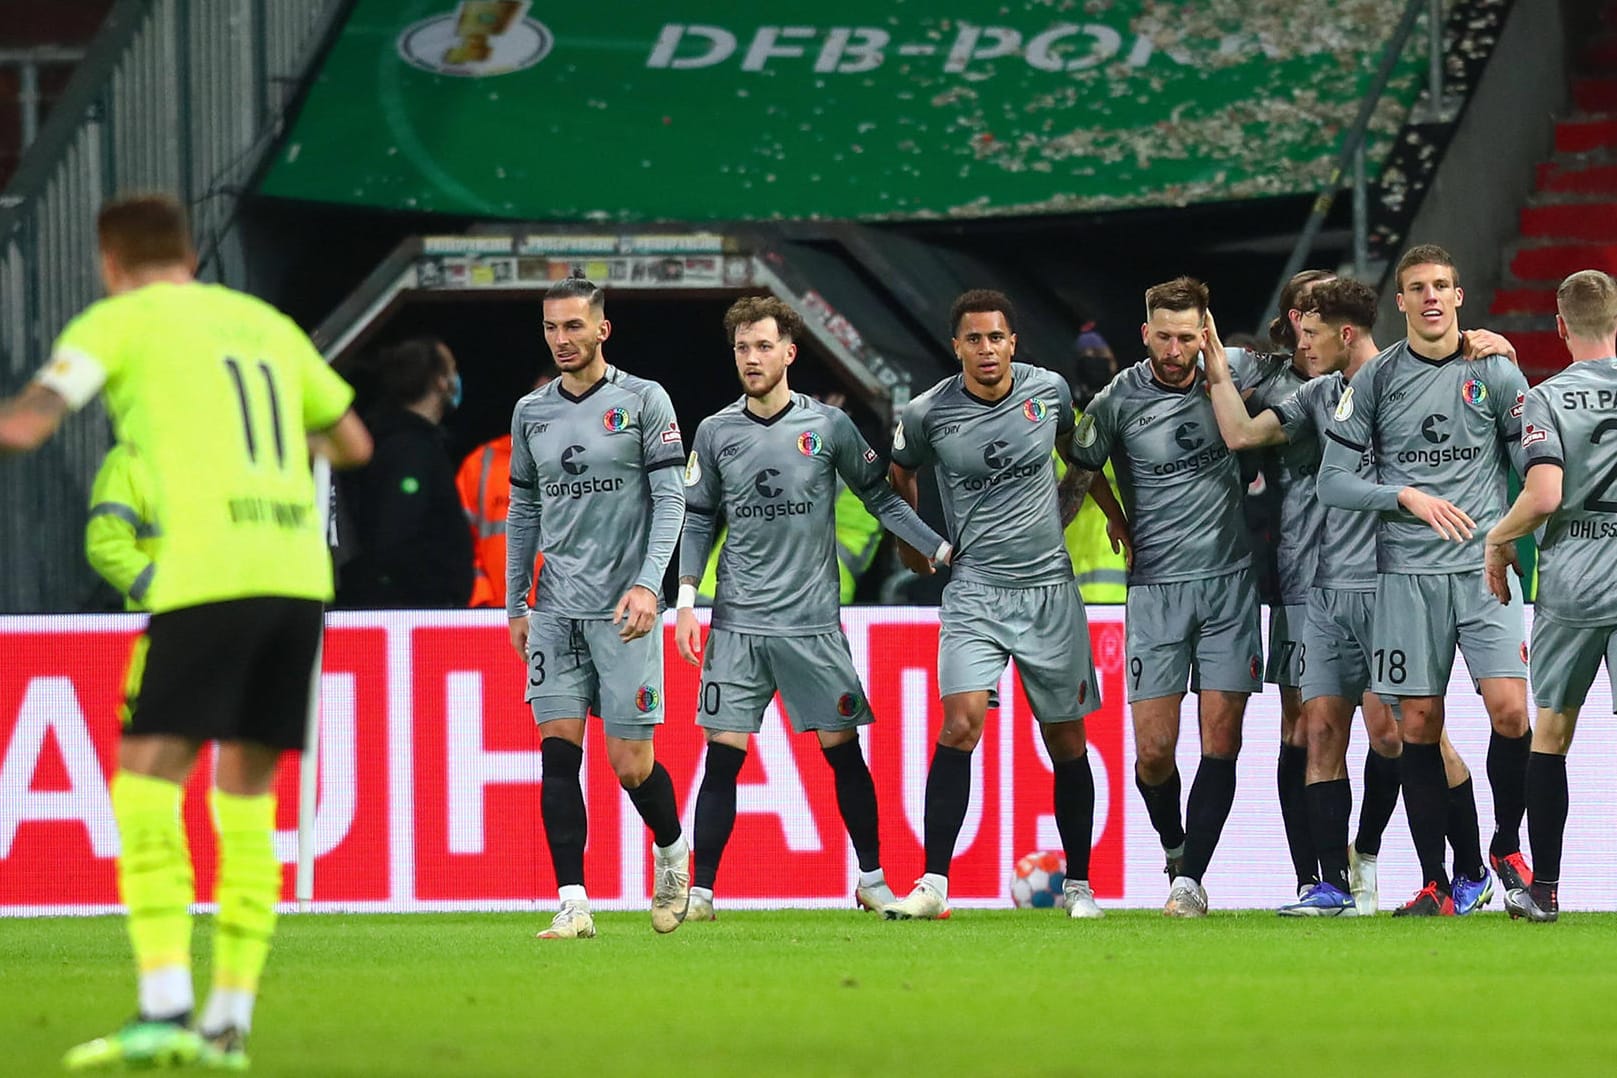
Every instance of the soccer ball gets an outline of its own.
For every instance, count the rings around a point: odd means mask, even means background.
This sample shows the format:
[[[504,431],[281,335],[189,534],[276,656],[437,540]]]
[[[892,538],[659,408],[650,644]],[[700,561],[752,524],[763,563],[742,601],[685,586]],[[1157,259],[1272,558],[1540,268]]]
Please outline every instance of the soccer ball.
[[[1065,859],[1061,854],[1050,852],[1034,852],[1024,856],[1016,863],[1011,880],[1011,895],[1014,906],[1018,908],[1064,908]]]

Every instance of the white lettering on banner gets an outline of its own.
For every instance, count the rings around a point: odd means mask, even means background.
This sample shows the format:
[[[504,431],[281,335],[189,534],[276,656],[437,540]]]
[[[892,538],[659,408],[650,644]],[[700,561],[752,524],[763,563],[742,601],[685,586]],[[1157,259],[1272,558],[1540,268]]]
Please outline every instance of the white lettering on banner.
[[[995,59],[1015,54],[1021,46],[1021,36],[1016,30],[1000,27],[980,27],[969,25],[961,25],[945,62],[944,71],[951,74],[963,72],[970,62]],[[993,43],[979,48],[979,42],[985,36],[991,37]]]
[[[836,27],[831,29],[815,63],[814,70],[819,73],[858,73],[873,70],[882,64],[884,57],[883,51],[891,36],[884,30],[866,27]],[[859,39],[857,43],[851,43],[856,34]]]
[[[925,786],[935,740],[929,733],[927,719],[930,702],[930,681],[926,669],[906,668],[901,673],[902,699],[902,802],[906,820],[916,838],[924,842]],[[971,781],[967,813],[956,842],[956,851],[968,848],[975,842],[982,822],[984,793],[983,753],[971,753]]]
[[[741,65],[742,70],[755,72],[763,70],[771,57],[791,58],[804,56],[805,50],[801,45],[781,44],[782,41],[812,39],[816,33],[815,28],[806,26],[763,26],[758,29]]]
[[[483,746],[484,717],[482,675],[476,672],[459,671],[448,674],[445,685],[446,791],[448,846],[451,854],[481,854],[485,847],[485,788],[493,784],[535,784],[541,781],[540,752],[531,750],[486,750]]]
[[[356,679],[353,673],[327,673],[321,677],[321,710],[314,856],[319,858],[336,849],[348,835],[355,820],[358,777],[356,742]],[[293,863],[297,856],[297,832],[295,828],[275,831],[274,844],[277,857],[283,863]]]
[[[1056,24],[1029,40],[1026,50],[1026,61],[1035,68],[1053,72],[1082,70],[1096,66],[1116,56],[1121,47],[1122,37],[1117,31],[1104,25],[1090,24],[1081,26],[1070,24]],[[1055,49],[1056,43],[1078,35],[1084,35],[1095,39],[1089,50],[1066,61]]]
[[[72,680],[66,677],[40,677],[29,680],[17,714],[11,738],[0,764],[0,860],[9,856],[20,824],[34,821],[77,822],[86,830],[96,858],[115,858],[120,848],[106,782]],[[48,732],[54,735],[70,788],[59,791],[31,791]]]
[[[664,26],[646,64],[647,68],[668,68],[679,70],[705,68],[722,62],[735,52],[737,45],[736,35],[722,28],[705,25],[668,24]],[[686,35],[706,40],[706,52],[697,55],[676,58],[676,52]]]
[[[1014,27],[959,24],[944,56],[942,70],[944,74],[964,74],[972,64],[1019,56],[1033,69],[1051,73],[1074,72],[1094,68],[1123,55],[1124,31],[1102,24],[1055,23],[1026,38]],[[741,59],[741,71],[764,72],[774,60],[804,59],[814,40],[824,37],[811,68],[817,74],[864,74],[882,67],[890,51],[905,58],[934,56],[941,48],[935,40],[893,43],[892,30],[875,26],[829,27],[764,25],[757,27]],[[665,23],[645,62],[648,69],[688,70],[711,68],[731,59],[738,52],[738,32],[715,25]],[[1145,67],[1155,53],[1155,44],[1148,35],[1136,35],[1122,61],[1129,68]],[[1178,49],[1164,54],[1166,59],[1181,66],[1203,62],[1204,56]],[[1231,37],[1220,40],[1219,53],[1231,53]],[[1082,38],[1091,39],[1086,50]]]
[[[772,701],[766,709],[761,730],[753,740],[757,758],[765,774],[765,782],[737,785],[737,813],[771,814],[778,817],[787,848],[794,852],[819,852],[824,846],[790,744],[790,729],[779,712],[777,702]]]

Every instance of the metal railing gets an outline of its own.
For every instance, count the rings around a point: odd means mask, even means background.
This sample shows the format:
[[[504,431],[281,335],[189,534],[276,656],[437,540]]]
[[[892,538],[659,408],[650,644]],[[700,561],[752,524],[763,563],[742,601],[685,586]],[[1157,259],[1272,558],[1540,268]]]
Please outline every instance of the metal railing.
[[[172,191],[189,205],[207,279],[239,280],[240,256],[232,232],[236,202],[281,128],[281,120],[309,66],[352,0],[118,0],[0,198],[0,394],[14,392],[44,361],[54,337],[70,318],[100,295],[93,222],[98,205],[121,191]],[[50,449],[26,462],[8,462],[0,479],[0,611],[75,609],[93,584],[79,552],[88,485],[111,438],[106,423],[81,418],[69,423]]]
[[[1333,169],[1317,197],[1258,324],[1264,326],[1277,309],[1286,283],[1305,266],[1325,221],[1344,186],[1343,177],[1348,174],[1352,200],[1353,276],[1361,281],[1369,277],[1369,202],[1365,143],[1369,127],[1394,72],[1424,10],[1427,16],[1427,92],[1415,111],[1421,123],[1450,123],[1458,113],[1457,102],[1444,95],[1444,0],[1407,0],[1400,20],[1382,52],[1375,78],[1343,140]]]

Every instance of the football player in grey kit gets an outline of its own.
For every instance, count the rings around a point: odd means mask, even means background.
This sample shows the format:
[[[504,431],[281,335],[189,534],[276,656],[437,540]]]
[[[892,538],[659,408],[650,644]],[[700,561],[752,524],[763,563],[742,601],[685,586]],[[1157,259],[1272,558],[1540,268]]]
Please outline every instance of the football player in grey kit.
[[[1609,680],[1617,663],[1617,576],[1611,551],[1617,536],[1617,282],[1601,271],[1587,270],[1568,276],[1557,292],[1557,328],[1573,359],[1570,366],[1527,392],[1521,443],[1526,459],[1525,487],[1506,516],[1486,536],[1485,572],[1490,589],[1503,604],[1513,600],[1505,567],[1517,564],[1514,541],[1543,526],[1531,656],[1531,672],[1538,713],[1527,774],[1528,827],[1536,876],[1526,888],[1507,888],[1505,904],[1512,917],[1550,923],[1558,919],[1558,888],[1568,801],[1566,761],[1580,708],[1603,659]]]
[[[1206,914],[1207,898],[1202,882],[1233,802],[1243,717],[1248,696],[1261,688],[1262,663],[1258,605],[1241,502],[1244,490],[1236,459],[1223,444],[1196,360],[1206,341],[1207,287],[1199,281],[1184,276],[1148,289],[1142,335],[1149,358],[1121,372],[1093,402],[1075,431],[1072,449],[1080,467],[1098,468],[1113,455],[1135,537],[1127,603],[1127,684],[1137,747],[1136,782],[1166,855],[1171,885],[1164,915],[1196,918]],[[1201,761],[1180,823],[1180,776],[1175,761],[1182,699],[1192,675],[1200,704]],[[1248,353],[1233,349],[1230,356],[1242,389],[1252,385],[1259,368]]]
[[[686,913],[689,891],[689,848],[681,829],[672,780],[653,754],[652,733],[663,718],[662,639],[659,614],[662,580],[679,535],[684,505],[681,435],[668,396],[661,386],[608,365],[601,347],[610,334],[602,290],[583,278],[567,278],[551,286],[543,303],[544,335],[562,376],[522,398],[513,410],[506,604],[513,645],[528,667],[526,695],[541,733],[541,814],[560,893],[560,909],[540,939],[585,938],[596,934],[582,875],[588,823],[580,779],[586,716],[592,711],[602,718],[611,767],[655,839],[652,925],[658,933],[676,930]],[[534,611],[526,608],[536,552],[547,552]]]
[[[1313,534],[1329,536],[1330,549],[1318,556],[1296,656],[1303,703],[1302,728],[1307,746],[1304,800],[1310,840],[1308,855],[1320,866],[1322,879],[1278,911],[1286,916],[1332,916],[1376,913],[1376,868],[1382,835],[1397,801],[1400,737],[1389,706],[1368,690],[1370,677],[1373,599],[1376,581],[1375,514],[1325,508],[1314,502],[1325,517]],[[1376,317],[1377,295],[1368,285],[1350,280],[1328,280],[1313,287],[1298,329],[1314,376],[1289,398],[1251,415],[1234,385],[1211,315],[1205,361],[1214,409],[1227,445],[1236,451],[1285,443],[1314,445],[1316,461],[1345,386],[1378,351],[1369,333]],[[1450,787],[1449,824],[1458,866],[1482,864],[1471,777],[1444,734],[1441,745]],[[1361,701],[1369,742],[1358,834],[1351,848],[1346,841],[1352,798],[1347,779],[1346,758],[1353,708]],[[1466,348],[1484,356],[1509,348],[1509,342],[1484,330],[1466,334]],[[1427,516],[1448,504],[1410,488],[1401,495]],[[1362,455],[1359,475],[1374,475],[1374,453]]]
[[[1100,706],[1087,622],[1061,532],[1088,489],[1108,515],[1116,544],[1127,526],[1103,476],[1074,466],[1058,488],[1052,451],[1065,449],[1075,420],[1066,380],[1040,367],[1014,362],[1016,315],[1008,298],[996,291],[976,290],[959,295],[951,309],[951,334],[962,371],[912,400],[902,413],[893,438],[893,483],[913,506],[916,499],[915,470],[930,463],[935,469],[955,554],[941,606],[938,675],[944,718],[928,774],[924,798],[925,872],[909,895],[883,909],[889,919],[939,918],[947,911],[948,878],[955,844],[969,804],[971,754],[981,737],[986,714],[1008,658],[1014,659],[1054,768],[1054,815],[1067,858],[1066,905],[1072,918],[1101,917],[1088,879],[1095,791],[1083,719]],[[924,556],[900,547],[908,565],[924,571]]]
[[[1300,676],[1305,665],[1302,640],[1306,624],[1308,595],[1319,554],[1324,517],[1313,490],[1321,451],[1315,438],[1274,444],[1269,471],[1280,497],[1278,535],[1275,548],[1279,591],[1270,609],[1267,663],[1264,680],[1281,688],[1281,723],[1277,778],[1278,800],[1299,896],[1319,881],[1319,868],[1309,831],[1305,799],[1307,740],[1301,722]],[[1286,400],[1318,370],[1308,348],[1299,338],[1298,327],[1314,286],[1335,276],[1323,270],[1304,270],[1293,276],[1282,290],[1279,314],[1269,323],[1269,338],[1282,351],[1270,356],[1256,355],[1256,380],[1246,396],[1247,408],[1255,415]]]
[[[1518,368],[1502,355],[1463,363],[1457,313],[1463,299],[1452,257],[1440,247],[1422,244],[1405,253],[1396,267],[1397,299],[1410,335],[1367,363],[1341,397],[1333,414],[1318,484],[1319,497],[1327,506],[1379,512],[1372,688],[1399,698],[1404,746],[1400,761],[1403,797],[1425,885],[1396,915],[1429,916],[1471,912],[1485,904],[1493,890],[1487,867],[1463,868],[1449,882],[1442,868],[1448,809],[1444,768],[1438,743],[1443,729],[1443,701],[1458,643],[1493,726],[1487,762],[1496,822],[1488,859],[1508,889],[1525,888],[1532,878],[1519,849],[1530,738],[1526,708],[1526,652],[1520,604],[1503,607],[1491,600],[1479,566],[1483,543],[1476,525],[1491,526],[1506,512],[1506,478],[1513,461],[1519,472],[1521,415],[1527,385]],[[1441,493],[1456,509],[1437,509],[1432,516],[1408,512],[1407,489]],[[1375,448],[1377,482],[1358,475],[1363,453]]]
[[[858,741],[858,728],[873,719],[840,625],[839,574],[836,559],[834,506],[839,475],[884,525],[935,560],[947,558],[948,546],[885,482],[885,468],[844,411],[791,391],[786,377],[805,327],[790,306],[773,297],[744,297],[731,306],[724,318],[745,396],[700,424],[685,471],[687,512],[681,544],[676,646],[685,661],[702,667],[697,723],[706,730],[707,755],[693,823],[695,874],[688,920],[712,920],[715,877],[736,817],[736,785],[749,742],[778,688],[794,730],[814,732],[834,775],[838,804],[860,865],[856,901],[874,911],[895,900],[881,869],[875,788]],[[721,513],[730,529],[718,563],[716,597],[704,656],[694,599]]]

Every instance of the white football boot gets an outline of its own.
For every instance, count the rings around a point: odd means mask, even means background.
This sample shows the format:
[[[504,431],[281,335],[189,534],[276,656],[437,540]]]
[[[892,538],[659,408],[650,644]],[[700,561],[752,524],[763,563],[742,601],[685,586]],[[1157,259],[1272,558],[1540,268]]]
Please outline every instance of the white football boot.
[[[596,933],[592,915],[587,901],[571,901],[563,903],[553,919],[549,927],[536,934],[538,939],[578,939],[595,937]]]
[[[1063,882],[1063,894],[1068,915],[1071,919],[1098,919],[1105,917],[1105,912],[1097,904],[1090,884],[1086,881],[1079,881],[1068,879]]]

